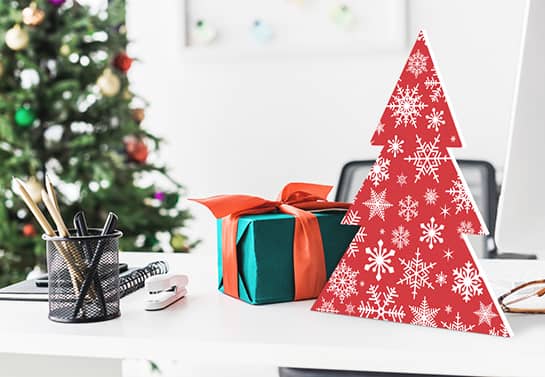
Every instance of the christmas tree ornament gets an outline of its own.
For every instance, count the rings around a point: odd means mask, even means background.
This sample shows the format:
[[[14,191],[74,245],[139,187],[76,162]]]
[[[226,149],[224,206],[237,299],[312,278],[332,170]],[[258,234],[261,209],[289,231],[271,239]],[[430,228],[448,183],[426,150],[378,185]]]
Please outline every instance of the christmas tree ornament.
[[[36,118],[35,114],[34,113],[30,108],[25,107],[21,107],[16,110],[16,111],[14,115],[14,119],[16,124],[21,127],[28,127],[32,125]]]
[[[48,3],[54,6],[59,7],[64,4],[66,0],[48,0]]]
[[[18,51],[24,49],[28,46],[29,42],[29,37],[28,32],[24,29],[18,24],[17,24],[11,28],[6,32],[5,36],[5,40],[6,44],[11,50]]]
[[[207,45],[211,44],[216,40],[217,36],[217,31],[213,26],[201,19],[196,21],[194,31],[195,42],[198,44]]]
[[[154,193],[153,198],[162,202],[163,201],[164,201],[166,196],[164,192],[160,191],[158,191]]]
[[[19,76],[21,84],[22,89],[29,89],[39,84],[40,80],[40,78],[38,72],[34,69],[28,68],[30,69],[25,69],[20,72]]]
[[[174,251],[187,252],[188,250],[187,244],[188,242],[187,237],[181,234],[177,233],[176,233],[172,235],[170,242],[170,244],[174,250]]]
[[[61,55],[65,57],[69,56],[71,52],[70,46],[67,44],[62,44],[59,50],[60,55]]]
[[[24,24],[28,26],[36,26],[40,25],[43,21],[45,17],[45,12],[41,9],[38,8],[36,2],[31,2],[30,5],[22,10],[22,19]]]
[[[133,59],[128,56],[125,52],[120,52],[115,56],[114,61],[113,63],[115,67],[124,73],[127,73],[132,65]]]
[[[125,147],[125,151],[130,161],[136,162],[140,164],[145,164],[148,156],[149,152],[148,148],[144,141],[138,138],[134,137],[129,137],[124,140]]]
[[[270,42],[273,38],[274,34],[272,28],[266,23],[261,20],[255,20],[252,25],[251,30],[252,34],[257,41],[264,44]]]
[[[468,234],[482,235],[488,232],[455,159],[447,149],[463,146],[424,33],[421,31],[371,140],[371,145],[384,146],[343,220],[343,224],[357,225],[359,229],[313,306],[312,310],[482,334],[512,336],[512,332],[467,237]]]
[[[26,224],[25,224],[22,229],[22,234],[26,237],[33,237],[37,235],[37,233],[36,229],[34,225],[30,223]]]
[[[145,110],[142,108],[133,108],[135,109],[131,109],[131,113],[132,119],[138,123],[140,123],[144,120],[145,116]]]
[[[355,17],[350,7],[346,5],[342,4],[336,6],[332,9],[331,16],[332,21],[338,26],[344,29],[350,29],[355,23]]]
[[[116,96],[119,92],[121,87],[121,83],[119,78],[113,73],[111,69],[106,68],[101,75],[97,78],[97,85],[100,91],[104,96],[109,97]]]

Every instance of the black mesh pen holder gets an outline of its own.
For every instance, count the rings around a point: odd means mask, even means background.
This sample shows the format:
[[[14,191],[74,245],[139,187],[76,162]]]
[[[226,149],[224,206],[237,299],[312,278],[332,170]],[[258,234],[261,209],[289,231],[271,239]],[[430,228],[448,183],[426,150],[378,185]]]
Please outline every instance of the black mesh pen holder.
[[[49,280],[49,320],[66,323],[83,323],[103,321],[115,318],[120,315],[119,260],[119,239],[123,234],[119,230],[107,235],[100,235],[102,229],[89,229],[89,236],[75,236],[75,231],[70,230],[71,238],[42,236],[47,244],[47,260]]]

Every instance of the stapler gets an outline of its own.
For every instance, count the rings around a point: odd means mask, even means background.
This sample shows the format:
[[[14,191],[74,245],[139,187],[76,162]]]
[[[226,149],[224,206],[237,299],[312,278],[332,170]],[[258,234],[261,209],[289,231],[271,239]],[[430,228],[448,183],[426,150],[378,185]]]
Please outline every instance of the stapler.
[[[172,274],[167,274],[163,275],[156,275],[148,278],[145,282],[146,295],[145,306],[145,310],[154,311],[163,309],[184,297],[187,293],[186,287],[188,283],[188,278],[186,275]]]

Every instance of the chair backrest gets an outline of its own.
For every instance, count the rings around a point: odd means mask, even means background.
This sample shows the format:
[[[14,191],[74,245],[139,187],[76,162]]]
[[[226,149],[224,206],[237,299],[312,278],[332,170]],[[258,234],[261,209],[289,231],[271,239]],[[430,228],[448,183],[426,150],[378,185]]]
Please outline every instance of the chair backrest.
[[[489,162],[480,160],[457,160],[458,164],[467,183],[477,206],[490,232],[493,237],[495,227],[497,206],[498,192],[494,168]],[[336,193],[335,200],[340,201],[352,202],[356,194],[360,188],[375,160],[362,160],[360,161],[352,161],[345,164],[342,169]],[[486,257],[491,252],[489,242],[486,238],[481,242],[472,242],[476,250],[477,254]]]

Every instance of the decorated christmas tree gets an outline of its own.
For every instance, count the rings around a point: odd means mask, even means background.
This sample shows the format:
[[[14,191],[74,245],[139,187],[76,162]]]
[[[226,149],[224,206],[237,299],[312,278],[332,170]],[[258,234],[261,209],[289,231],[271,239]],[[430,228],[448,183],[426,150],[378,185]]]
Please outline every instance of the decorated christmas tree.
[[[481,218],[455,160],[447,148],[462,147],[461,141],[440,80],[423,33],[421,31],[370,143],[384,147],[345,216],[342,223],[361,226],[359,230],[314,305],[313,310],[426,326],[496,335],[510,336],[511,331],[488,286],[466,235],[487,233],[486,226]]]
[[[11,0],[0,2],[0,144],[1,175],[0,184],[0,286],[21,278],[32,268],[45,263],[45,243],[40,238],[40,231],[21,200],[14,194],[11,185],[12,176],[25,177],[27,186],[36,201],[40,201],[40,191],[46,171],[61,192],[61,204],[67,223],[78,209],[84,209],[90,226],[101,226],[109,210],[118,214],[124,235],[120,242],[123,250],[166,250],[186,251],[191,247],[182,231],[189,212],[179,207],[178,200],[183,188],[169,177],[166,167],[153,160],[162,140],[143,129],[146,101],[131,91],[127,74],[134,60],[126,54],[125,4],[123,0],[111,0],[107,8],[96,12],[72,0]]]

